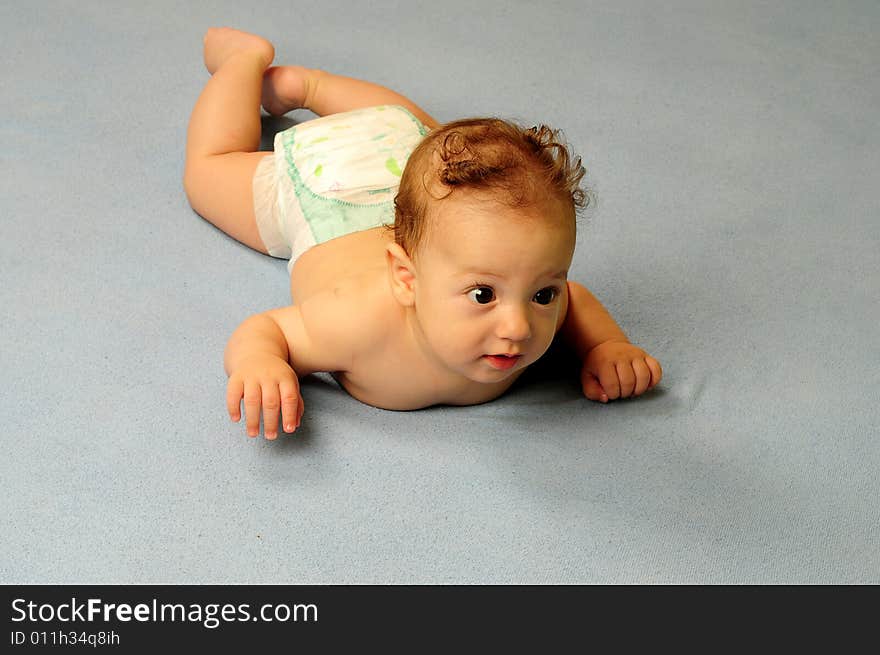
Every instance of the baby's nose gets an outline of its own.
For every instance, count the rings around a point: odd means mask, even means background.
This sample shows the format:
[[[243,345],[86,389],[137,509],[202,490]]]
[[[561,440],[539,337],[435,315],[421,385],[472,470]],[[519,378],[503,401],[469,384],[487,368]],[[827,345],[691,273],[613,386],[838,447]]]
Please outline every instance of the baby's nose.
[[[524,341],[531,337],[531,328],[526,310],[519,306],[512,306],[502,313],[496,329],[496,333],[499,338],[511,341]]]

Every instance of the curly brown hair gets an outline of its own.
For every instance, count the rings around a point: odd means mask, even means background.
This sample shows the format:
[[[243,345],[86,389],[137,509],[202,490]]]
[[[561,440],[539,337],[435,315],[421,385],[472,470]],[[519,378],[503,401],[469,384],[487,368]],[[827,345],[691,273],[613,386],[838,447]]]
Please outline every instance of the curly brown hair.
[[[543,125],[525,129],[512,122],[496,118],[472,118],[452,122],[438,127],[422,140],[411,154],[405,167],[395,202],[394,238],[411,256],[424,237],[428,208],[431,201],[440,201],[460,189],[487,192],[494,198],[513,207],[522,207],[549,197],[555,197],[572,209],[572,214],[588,206],[590,197],[580,186],[585,171],[578,156],[574,162],[566,145],[560,142],[559,131]],[[438,188],[446,193],[438,196],[432,192]]]

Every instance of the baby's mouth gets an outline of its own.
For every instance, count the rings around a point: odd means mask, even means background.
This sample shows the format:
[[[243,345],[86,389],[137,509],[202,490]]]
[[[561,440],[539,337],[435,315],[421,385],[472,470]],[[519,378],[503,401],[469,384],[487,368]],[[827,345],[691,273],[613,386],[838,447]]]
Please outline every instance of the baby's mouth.
[[[522,355],[485,355],[484,358],[490,366],[498,370],[507,370],[514,367]]]

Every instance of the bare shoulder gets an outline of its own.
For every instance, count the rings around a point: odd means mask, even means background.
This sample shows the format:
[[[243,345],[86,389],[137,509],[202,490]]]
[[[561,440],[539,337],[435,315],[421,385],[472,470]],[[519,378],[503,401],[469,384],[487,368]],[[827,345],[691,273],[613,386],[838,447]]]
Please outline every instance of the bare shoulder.
[[[275,318],[288,340],[291,363],[300,375],[319,371],[338,372],[350,371],[364,355],[384,346],[394,331],[395,317],[399,312],[388,287],[386,266],[384,260],[384,247],[378,248],[375,236],[371,239],[362,234],[360,239],[339,238],[308,251],[294,268],[291,284],[296,304],[278,311]]]
[[[273,310],[266,313],[279,327],[287,343],[290,363],[300,376],[320,371],[341,372],[350,370],[363,353],[382,346],[388,337],[393,321],[389,321],[387,307],[384,311],[385,297],[378,289],[371,289],[369,285],[357,285],[350,282],[332,290],[311,295],[304,303]]]
[[[308,329],[316,334],[321,334],[320,340],[328,347],[335,347],[345,351],[348,357],[345,366],[334,370],[351,370],[353,361],[365,352],[373,351],[385,343],[394,325],[394,306],[384,271],[375,269],[344,278],[331,288],[312,296],[301,305],[303,320]]]

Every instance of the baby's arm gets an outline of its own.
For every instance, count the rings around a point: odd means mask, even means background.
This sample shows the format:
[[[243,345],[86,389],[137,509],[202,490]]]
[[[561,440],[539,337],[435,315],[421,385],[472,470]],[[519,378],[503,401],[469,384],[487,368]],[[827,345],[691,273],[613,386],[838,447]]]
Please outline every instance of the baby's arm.
[[[639,348],[630,343],[626,335],[599,301],[583,285],[568,281],[569,296],[567,312],[561,331],[562,336],[575,351],[582,364],[581,381],[584,394],[589,398],[601,402],[641,394],[657,385],[662,377],[662,370],[658,361]]]
[[[299,391],[298,375],[303,376],[313,372],[342,370],[346,355],[345,347],[333,330],[321,330],[317,339],[312,338],[306,327],[299,306],[289,306],[253,316],[244,321],[233,333],[226,348],[224,363],[229,376],[226,399],[230,418],[237,422],[241,419],[240,406],[243,397],[248,435],[254,437],[259,434],[260,416],[262,407],[264,433],[267,439],[274,439],[277,435],[280,408],[284,432],[293,432],[299,425],[304,408]]]

